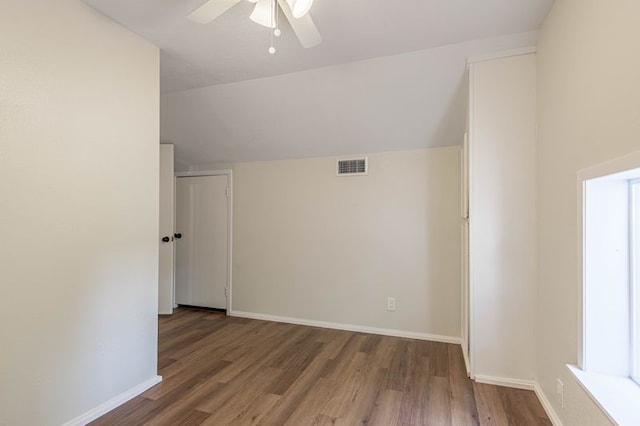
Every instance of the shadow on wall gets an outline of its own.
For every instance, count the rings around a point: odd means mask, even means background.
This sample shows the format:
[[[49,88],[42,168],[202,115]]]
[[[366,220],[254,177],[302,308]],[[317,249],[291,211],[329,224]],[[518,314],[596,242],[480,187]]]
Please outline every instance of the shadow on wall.
[[[468,93],[468,75],[465,71],[460,77],[453,95],[449,100],[439,124],[436,128],[433,134],[426,140],[434,140],[441,146],[462,145],[464,137],[464,133],[466,116],[466,109]],[[456,129],[455,133],[451,129]]]

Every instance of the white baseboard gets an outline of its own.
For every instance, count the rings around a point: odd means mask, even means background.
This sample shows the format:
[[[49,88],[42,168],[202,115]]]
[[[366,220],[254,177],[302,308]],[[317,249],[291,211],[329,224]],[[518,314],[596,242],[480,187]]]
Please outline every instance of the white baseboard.
[[[461,338],[408,331],[397,330],[364,326],[329,322],[271,315],[238,311],[230,311],[227,315],[238,317],[302,325],[366,333],[390,336],[432,341],[455,344],[461,344]]]
[[[83,426],[98,418],[139,395],[158,383],[162,381],[162,376],[156,375],[150,379],[132,388],[117,396],[94,408],[74,419],[64,424],[63,426]]]
[[[462,348],[462,352],[465,365],[466,371],[467,376],[471,378],[471,371],[470,362],[467,351],[464,348],[464,344],[461,344]]]
[[[529,381],[517,379],[497,377],[492,376],[476,375],[474,380],[479,383],[494,385],[499,386],[503,386],[513,388],[529,390],[534,390],[535,385],[535,381]]]
[[[534,391],[537,397],[544,409],[551,422],[555,426],[563,426],[561,421],[559,417],[551,404],[546,396],[537,382],[534,385]]]
[[[533,390],[536,396],[540,402],[551,422],[555,426],[563,426],[558,415],[553,408],[546,396],[542,391],[538,383],[534,381],[528,381],[522,380],[479,375],[481,376],[475,376],[475,382],[487,384],[529,390]]]

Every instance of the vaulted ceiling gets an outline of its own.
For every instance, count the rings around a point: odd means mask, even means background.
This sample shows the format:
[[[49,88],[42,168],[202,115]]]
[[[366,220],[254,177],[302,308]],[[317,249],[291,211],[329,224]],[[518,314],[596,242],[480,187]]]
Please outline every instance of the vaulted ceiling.
[[[537,30],[553,0],[315,0],[310,13],[323,38],[323,44],[309,49],[302,48],[285,21],[281,18],[283,35],[277,40],[277,54],[272,56],[268,54],[270,30],[247,19],[255,4],[243,1],[209,24],[203,25],[186,19],[189,13],[203,4],[207,0],[84,0],[89,4],[161,48],[161,85],[164,92],[258,78],[376,57],[385,56],[472,40]]]
[[[535,46],[538,29],[554,0],[315,0],[310,14],[323,38],[321,45],[304,50],[285,21],[281,19],[282,36],[276,40],[277,54],[269,55],[270,30],[249,20],[254,4],[244,0],[210,23],[205,25],[192,22],[186,16],[208,0],[83,0],[103,13],[161,48],[161,142],[175,144],[178,161],[190,166],[265,160],[414,149],[460,144],[463,138],[465,114],[465,69],[467,57],[520,48]]]

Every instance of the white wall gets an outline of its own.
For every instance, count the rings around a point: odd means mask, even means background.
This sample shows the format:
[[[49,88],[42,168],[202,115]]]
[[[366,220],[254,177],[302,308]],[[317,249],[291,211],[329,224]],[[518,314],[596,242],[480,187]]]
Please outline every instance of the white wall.
[[[499,380],[532,382],[535,378],[536,239],[536,54],[529,54],[473,63],[470,68],[470,266],[471,296],[471,351],[472,371],[479,380]]]
[[[0,313],[0,425],[57,425],[72,419],[156,375],[156,331],[158,258],[158,50],[77,0],[0,0],[0,225],[0,290],[3,298]]]
[[[335,177],[336,157],[236,164],[234,168],[234,223],[233,310],[248,312],[447,336],[460,337],[460,147],[369,154],[369,176]],[[386,297],[397,298],[397,312],[386,312]]]
[[[539,278],[537,336],[538,380],[544,392],[564,422],[569,425],[607,424],[606,418],[578,386],[565,367],[565,363],[576,363],[578,354],[578,245],[577,171],[640,149],[640,81],[637,76],[640,65],[640,28],[636,22],[640,12],[640,3],[635,0],[561,0],[556,2],[542,28],[538,47],[539,147],[538,157],[539,193]],[[565,382],[565,409],[561,408],[555,397],[555,385],[557,376]]]

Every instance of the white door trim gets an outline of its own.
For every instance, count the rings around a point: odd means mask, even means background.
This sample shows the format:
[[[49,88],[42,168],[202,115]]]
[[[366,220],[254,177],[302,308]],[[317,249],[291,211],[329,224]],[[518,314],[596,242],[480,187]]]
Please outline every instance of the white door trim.
[[[232,169],[225,169],[223,170],[201,171],[196,171],[176,172],[175,175],[177,177],[188,177],[209,176],[214,176],[225,175],[232,176]]]
[[[159,179],[160,189],[160,211],[159,216],[160,220],[159,233],[159,266],[158,289],[158,313],[162,315],[171,315],[175,306],[174,290],[175,286],[175,248],[173,240],[175,229],[175,194],[174,145],[170,144],[160,144],[159,153],[160,151],[160,175]],[[171,238],[171,242],[167,243],[160,242],[164,235]],[[166,270],[171,267],[171,271]],[[171,197],[168,196],[170,191]],[[169,276],[167,272],[171,273]]]
[[[233,243],[233,173],[231,169],[226,169],[222,170],[200,171],[175,172],[175,178],[184,177],[211,176],[219,176],[224,175],[228,176],[228,186],[229,190],[227,211],[228,215],[227,250],[228,250],[227,281],[226,285],[227,311],[228,314],[232,312],[232,287]],[[175,280],[174,282],[174,289],[175,287]]]

